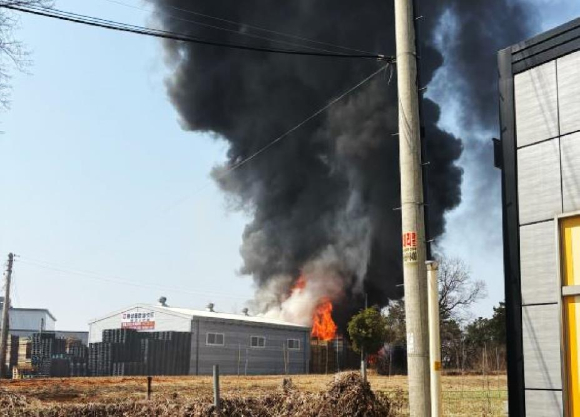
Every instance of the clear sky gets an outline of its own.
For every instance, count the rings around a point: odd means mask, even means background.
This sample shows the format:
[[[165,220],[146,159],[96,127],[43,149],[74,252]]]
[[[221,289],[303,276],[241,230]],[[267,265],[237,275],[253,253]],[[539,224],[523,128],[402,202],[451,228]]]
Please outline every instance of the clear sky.
[[[4,258],[10,250],[20,255],[14,269],[13,304],[18,307],[48,308],[57,318],[58,330],[86,330],[88,320],[137,302],[152,303],[163,294],[172,305],[202,308],[211,300],[220,311],[239,311],[253,294],[251,279],[236,275],[241,262],[238,250],[246,220],[242,214],[228,210],[225,198],[209,178],[210,168],[225,158],[226,145],[207,135],[181,131],[175,111],[167,99],[163,80],[167,73],[159,40],[25,15],[16,36],[28,46],[33,62],[28,74],[14,73],[11,110],[0,114],[0,190],[0,256]],[[482,238],[488,233],[475,222],[469,221],[471,199],[467,193],[465,203],[452,215],[455,223],[442,243],[448,255],[463,257],[471,267],[474,277],[488,281],[489,298],[478,306],[475,314],[490,315],[492,306],[503,298],[502,245],[491,250],[481,238],[468,248],[460,238],[467,232]],[[57,8],[141,25],[148,21],[148,14],[101,0],[57,0]],[[546,12],[543,30],[580,15],[580,4],[575,0],[533,0]],[[491,240],[499,242],[499,221],[495,221]],[[478,173],[469,172],[469,155],[465,155],[466,181]],[[452,115],[444,115],[445,126],[453,130]],[[139,6],[136,0],[123,0]]]

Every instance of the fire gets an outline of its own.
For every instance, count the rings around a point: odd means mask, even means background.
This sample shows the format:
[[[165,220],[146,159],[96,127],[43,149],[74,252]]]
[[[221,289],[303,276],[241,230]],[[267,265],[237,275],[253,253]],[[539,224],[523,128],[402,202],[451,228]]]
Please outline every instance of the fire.
[[[323,297],[319,302],[313,317],[313,322],[311,336],[316,337],[324,341],[332,340],[336,334],[337,327],[332,318],[333,305],[328,297]]]
[[[304,277],[302,276],[300,276],[292,288],[292,292],[299,292],[304,289],[306,285],[306,281]]]

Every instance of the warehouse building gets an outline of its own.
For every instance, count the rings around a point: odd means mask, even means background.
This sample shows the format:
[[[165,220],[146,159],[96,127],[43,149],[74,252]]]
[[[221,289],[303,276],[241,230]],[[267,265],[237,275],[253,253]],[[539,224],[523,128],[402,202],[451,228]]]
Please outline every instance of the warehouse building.
[[[263,374],[294,374],[307,373],[309,368],[310,348],[310,328],[278,320],[244,314],[216,313],[211,303],[206,311],[167,306],[163,297],[158,305],[137,304],[115,312],[89,322],[89,344],[101,343],[106,330],[115,329],[133,329],[138,331],[159,334],[163,332],[188,332],[191,336],[189,366],[189,375],[211,375],[213,364],[219,365],[222,374],[254,375]]]
[[[561,416],[580,416],[580,111],[580,18],[567,24],[499,52],[501,140],[496,142],[496,165],[502,168],[503,222],[508,355],[509,415],[530,417]]]

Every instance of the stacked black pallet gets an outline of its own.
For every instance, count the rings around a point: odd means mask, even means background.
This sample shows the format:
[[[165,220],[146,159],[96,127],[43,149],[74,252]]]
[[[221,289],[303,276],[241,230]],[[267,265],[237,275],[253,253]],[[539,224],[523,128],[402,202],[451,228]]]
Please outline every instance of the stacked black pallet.
[[[88,365],[92,375],[98,376],[167,375],[187,375],[189,368],[191,334],[187,332],[139,332],[129,329],[108,329],[103,331],[103,342],[89,344]]]
[[[65,354],[59,354],[57,355],[53,355],[49,363],[49,373],[50,377],[66,377],[70,376],[70,358]]]
[[[36,333],[32,335],[31,354],[31,362],[36,371],[37,376],[42,377],[50,377],[50,362],[54,347],[55,335],[54,333]]]
[[[88,366],[88,364],[86,358],[85,359],[79,358],[75,358],[77,359],[73,359],[70,363],[70,376],[73,377],[83,377],[89,375]]]
[[[166,332],[157,332],[153,334],[154,339],[164,341],[162,349],[164,352],[161,368],[164,375],[183,375],[188,373],[189,369],[189,365],[191,341],[191,333],[187,332],[180,332],[168,331]]]
[[[76,339],[72,340],[68,339],[67,342],[67,354],[70,359],[70,366],[69,373],[71,377],[79,377],[88,375],[88,347],[83,344],[82,341]]]
[[[12,375],[13,369],[18,364],[19,344],[20,339],[18,336],[10,335],[8,342],[9,343],[8,348],[8,359],[7,363],[8,367],[8,375]]]
[[[88,367],[89,375],[92,376],[98,376],[97,372],[97,368],[98,348],[99,343],[89,343],[88,352]]]
[[[86,359],[88,356],[88,350],[87,346],[83,344],[81,340],[74,340],[70,341],[67,341],[67,347],[66,351],[72,358],[79,359]]]
[[[141,348],[143,360],[146,364],[147,375],[186,375],[189,370],[190,348],[191,334],[187,332],[169,332],[152,332],[149,339],[145,339],[141,341]]]

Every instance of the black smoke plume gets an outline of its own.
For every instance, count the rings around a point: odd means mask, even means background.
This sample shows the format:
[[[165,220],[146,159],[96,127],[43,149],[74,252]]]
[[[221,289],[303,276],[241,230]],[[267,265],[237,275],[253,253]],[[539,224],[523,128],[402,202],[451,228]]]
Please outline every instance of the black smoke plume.
[[[398,152],[396,83],[389,68],[323,114],[248,163],[226,175],[221,175],[230,167],[249,156],[385,64],[366,60],[287,56],[219,48],[167,41],[164,46],[172,74],[167,80],[167,91],[185,130],[212,132],[229,142],[228,164],[215,168],[214,176],[223,190],[243,209],[252,212],[253,220],[246,226],[240,251],[244,262],[240,272],[252,276],[258,287],[256,307],[264,312],[277,312],[289,319],[306,322],[320,295],[334,299],[338,321],[361,306],[364,292],[368,293],[369,303],[385,305],[389,299],[403,295],[397,284],[402,282],[400,211],[393,210],[400,206]],[[338,52],[346,51],[255,30],[250,24],[338,45],[390,55],[395,55],[393,1],[379,0],[350,1],[346,0],[210,0],[195,2],[184,0],[153,0],[159,25],[165,30],[228,42],[292,49],[289,45],[245,36],[250,34]],[[464,107],[458,117],[478,130],[496,128],[496,50],[527,37],[532,15],[522,4],[508,0],[426,0],[418,2],[421,80],[426,87],[442,65],[451,65],[448,89]],[[427,146],[430,232],[433,239],[445,232],[445,213],[461,202],[462,169],[457,164],[464,147],[460,139],[438,128],[440,107],[425,98],[422,111]],[[293,304],[287,299],[299,275],[305,275],[313,291]],[[187,10],[245,24],[234,24],[192,14]],[[444,48],[437,48],[435,41],[437,35],[445,32]],[[229,29],[224,31],[201,26],[199,22]],[[471,139],[468,131],[463,141]]]

